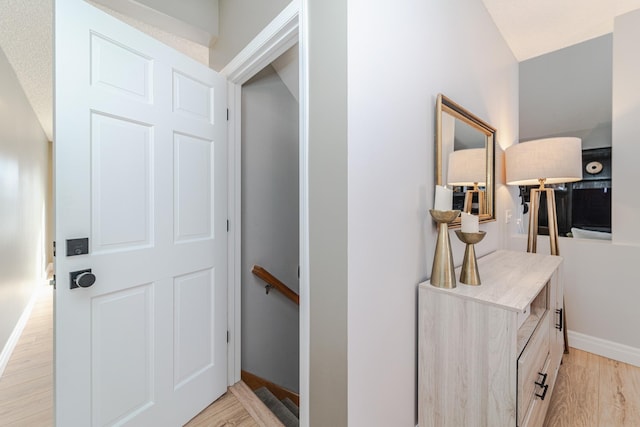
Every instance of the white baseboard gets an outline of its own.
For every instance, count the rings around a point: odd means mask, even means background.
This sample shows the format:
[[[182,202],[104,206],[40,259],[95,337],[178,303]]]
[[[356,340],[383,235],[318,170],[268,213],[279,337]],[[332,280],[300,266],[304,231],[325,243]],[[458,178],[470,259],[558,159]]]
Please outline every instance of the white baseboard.
[[[576,348],[585,351],[635,366],[640,367],[640,348],[636,348],[576,332],[568,330],[567,333],[570,347]]]
[[[0,354],[0,377],[2,376],[11,356],[28,321],[40,291],[40,287],[37,286],[24,310]]]

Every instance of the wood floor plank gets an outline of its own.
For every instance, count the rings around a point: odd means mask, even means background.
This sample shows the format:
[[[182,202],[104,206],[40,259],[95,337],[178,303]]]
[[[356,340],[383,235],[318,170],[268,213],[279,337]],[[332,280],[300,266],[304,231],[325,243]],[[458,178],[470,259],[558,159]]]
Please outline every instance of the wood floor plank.
[[[31,395],[12,398],[7,399],[2,401],[0,408],[0,419],[3,426],[33,417],[37,413],[49,412],[52,417],[53,413],[53,397],[51,392],[46,391],[32,393]],[[30,403],[27,405],[23,404],[26,400]],[[52,418],[50,424],[54,424]]]
[[[600,420],[599,427],[635,427],[640,426],[640,369],[624,363],[608,359],[602,358],[600,362]]]
[[[26,378],[22,380],[26,380],[48,375],[52,375],[52,368],[51,363],[47,364],[40,364],[37,366],[29,366],[29,369],[23,369],[17,370],[14,365],[11,369],[7,369],[0,380],[0,389],[5,388],[5,383],[15,378]]]
[[[48,409],[42,409],[35,412],[30,412],[22,417],[3,420],[3,427],[30,427],[34,426],[41,427],[53,427],[53,407]]]
[[[43,286],[39,293],[31,315],[15,348],[0,380],[0,426],[37,426],[47,427],[53,425],[53,373],[52,369],[53,347],[53,293],[51,287]]]
[[[186,427],[257,427],[258,425],[240,403],[234,394],[228,392],[213,403],[184,426]]]
[[[250,389],[242,380],[231,387],[229,389],[235,396],[257,423],[258,426],[263,427],[285,427],[280,421]]]
[[[598,417],[599,357],[576,349],[571,349],[570,354],[564,356],[558,375],[544,425],[548,427],[598,427]]]

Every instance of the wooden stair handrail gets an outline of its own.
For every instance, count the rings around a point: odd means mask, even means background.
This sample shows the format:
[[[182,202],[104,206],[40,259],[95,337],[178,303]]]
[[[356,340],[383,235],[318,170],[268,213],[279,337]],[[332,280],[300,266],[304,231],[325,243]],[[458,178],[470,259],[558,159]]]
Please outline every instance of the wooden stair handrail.
[[[267,283],[268,286],[267,291],[271,287],[277,290],[283,294],[283,295],[299,305],[299,295],[278,279],[262,267],[258,265],[254,265],[252,269],[252,273]]]
[[[300,406],[299,395],[296,393],[263,378],[249,372],[245,370],[241,370],[241,380],[252,390],[256,390],[261,387],[267,388],[270,392],[274,394],[278,400],[282,400],[288,398],[298,406]]]

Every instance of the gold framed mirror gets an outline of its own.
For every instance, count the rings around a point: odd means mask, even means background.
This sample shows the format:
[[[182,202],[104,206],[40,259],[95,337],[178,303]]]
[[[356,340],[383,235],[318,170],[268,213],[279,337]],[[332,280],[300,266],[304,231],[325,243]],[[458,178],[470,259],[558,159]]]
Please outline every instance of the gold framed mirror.
[[[436,145],[435,149],[436,161],[436,184],[446,186],[453,189],[454,194],[453,209],[478,215],[481,223],[495,221],[495,141],[496,129],[444,95],[439,94],[437,98],[436,111]],[[460,220],[459,216],[450,226],[460,226]]]

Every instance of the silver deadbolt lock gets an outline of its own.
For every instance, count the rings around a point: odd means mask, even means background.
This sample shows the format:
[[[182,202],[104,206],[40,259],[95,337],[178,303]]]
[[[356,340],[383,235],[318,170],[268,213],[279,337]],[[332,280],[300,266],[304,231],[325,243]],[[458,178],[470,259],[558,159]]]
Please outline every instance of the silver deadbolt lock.
[[[70,289],[74,289],[79,287],[86,288],[91,286],[95,283],[96,279],[95,275],[91,273],[91,269],[79,270],[81,271],[70,272]]]

